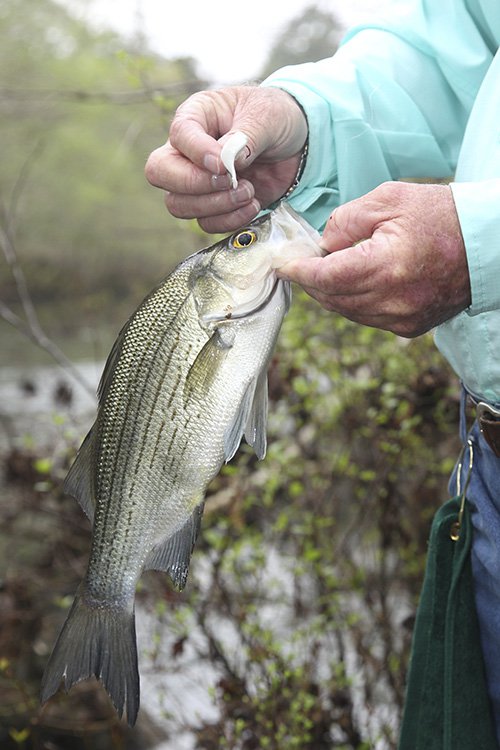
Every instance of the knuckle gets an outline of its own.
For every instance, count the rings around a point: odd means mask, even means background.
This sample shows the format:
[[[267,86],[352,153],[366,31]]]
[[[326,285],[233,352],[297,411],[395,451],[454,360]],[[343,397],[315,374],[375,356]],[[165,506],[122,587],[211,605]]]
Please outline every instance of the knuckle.
[[[165,205],[170,214],[177,218],[191,218],[186,211],[185,205],[180,201],[178,196],[173,193],[166,193],[164,199]]]
[[[402,330],[396,330],[395,333],[401,337],[404,338],[408,339],[412,339],[418,337],[422,332],[413,328],[407,328],[403,327]]]
[[[169,138],[170,142],[174,145],[179,139],[179,137],[182,133],[184,124],[184,119],[178,109],[177,113],[171,123],[169,131]]]
[[[159,168],[158,170],[159,158],[158,149],[151,153],[147,160],[144,168],[145,176],[149,183],[156,186],[158,184]]]
[[[208,234],[216,232],[217,230],[218,229],[214,228],[212,222],[208,219],[198,219],[197,222],[201,230]],[[223,231],[225,230],[221,230],[219,231]]]
[[[232,228],[223,218],[219,217],[206,217],[197,219],[197,223],[204,232],[208,234],[217,233],[222,233],[227,232],[232,230]]]
[[[185,193],[189,195],[201,195],[208,192],[207,176],[199,171],[199,169],[193,164],[189,163],[185,171],[183,178],[183,184],[182,188]]]
[[[421,325],[417,325],[414,316],[409,317],[405,316],[392,326],[392,331],[397,335],[404,338],[412,339],[422,334],[425,329],[422,329]]]
[[[405,183],[394,181],[386,181],[379,186],[376,190],[378,193],[380,198],[384,200],[399,203],[402,199],[406,191],[405,188]]]
[[[336,307],[333,301],[327,297],[323,297],[319,299],[315,297],[320,304],[323,308],[324,309],[329,312],[337,312]]]

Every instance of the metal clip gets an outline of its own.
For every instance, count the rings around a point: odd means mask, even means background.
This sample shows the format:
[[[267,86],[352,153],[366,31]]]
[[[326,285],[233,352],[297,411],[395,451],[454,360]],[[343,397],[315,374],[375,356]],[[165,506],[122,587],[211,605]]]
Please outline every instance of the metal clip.
[[[484,402],[478,402],[476,405],[476,415],[479,421],[485,416],[489,416],[500,420],[500,409],[494,407]]]
[[[452,525],[450,531],[450,538],[454,541],[458,541],[460,537],[461,526],[462,522],[466,499],[466,494],[471,477],[473,462],[473,441],[469,438],[466,445],[464,445],[461,452],[457,469],[456,495],[460,498],[460,506],[457,520]],[[469,451],[469,464],[467,474],[463,488],[461,488],[461,476],[465,452],[468,447]]]

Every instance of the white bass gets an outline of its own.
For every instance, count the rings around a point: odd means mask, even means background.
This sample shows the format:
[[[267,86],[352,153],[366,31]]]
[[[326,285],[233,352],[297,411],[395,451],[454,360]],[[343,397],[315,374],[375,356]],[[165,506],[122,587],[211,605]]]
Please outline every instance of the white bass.
[[[79,501],[93,525],[89,565],[47,666],[42,683],[42,703],[51,698],[64,679],[65,689],[93,675],[102,681],[120,716],[125,709],[130,725],[135,723],[139,705],[139,683],[134,612],[135,588],[141,573],[147,569],[165,570],[178,588],[185,586],[191,555],[200,526],[206,488],[225,462],[234,457],[243,435],[261,459],[266,453],[267,369],[290,298],[289,284],[276,278],[276,268],[293,257],[320,254],[319,235],[285,204],[227,238],[185,259],[161,284],[148,295],[120,332],[106,363],[98,392],[99,403],[96,421],[84,441],[65,481],[65,490]]]

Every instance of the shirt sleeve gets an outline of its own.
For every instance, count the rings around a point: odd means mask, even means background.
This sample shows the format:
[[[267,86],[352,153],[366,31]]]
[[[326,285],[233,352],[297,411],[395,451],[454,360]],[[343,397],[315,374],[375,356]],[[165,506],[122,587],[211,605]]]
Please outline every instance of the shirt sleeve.
[[[285,67],[267,78],[262,85],[279,87],[287,91],[300,103],[307,117],[309,130],[309,148],[306,164],[300,182],[290,198],[291,204],[319,229],[323,227],[330,212],[337,205],[360,196],[386,180],[410,178],[452,178],[468,116],[482,80],[492,60],[494,44],[460,0],[415,0],[405,5],[406,12],[391,22],[366,25],[350,32],[334,56],[316,63]]]
[[[476,182],[456,182],[451,185],[466,250],[471,282],[472,302],[466,312],[472,316],[500,308],[500,211],[500,179],[489,179]]]

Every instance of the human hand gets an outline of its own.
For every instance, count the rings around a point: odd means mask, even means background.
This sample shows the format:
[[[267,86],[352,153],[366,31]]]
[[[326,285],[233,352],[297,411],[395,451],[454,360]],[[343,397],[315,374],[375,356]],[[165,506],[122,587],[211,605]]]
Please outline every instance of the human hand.
[[[194,94],[179,107],[171,124],[168,142],[150,155],[146,165],[146,177],[151,184],[166,191],[165,202],[168,210],[177,218],[197,218],[200,225],[206,232],[220,232],[231,231],[247,223],[255,217],[260,210],[281,197],[291,185],[297,173],[301,152],[307,137],[307,123],[304,115],[294,98],[279,88],[248,86],[239,86]],[[239,187],[235,191],[220,158],[223,143],[234,131],[242,131],[248,137],[248,145],[236,158]]]
[[[329,218],[320,244],[328,254],[321,258],[302,258],[291,261],[279,269],[279,275],[299,284],[324,307],[359,323],[391,331],[405,337],[415,337],[450,318],[471,304],[470,282],[465,249],[451,190],[448,186],[390,182],[383,184],[364,196],[338,207]]]

